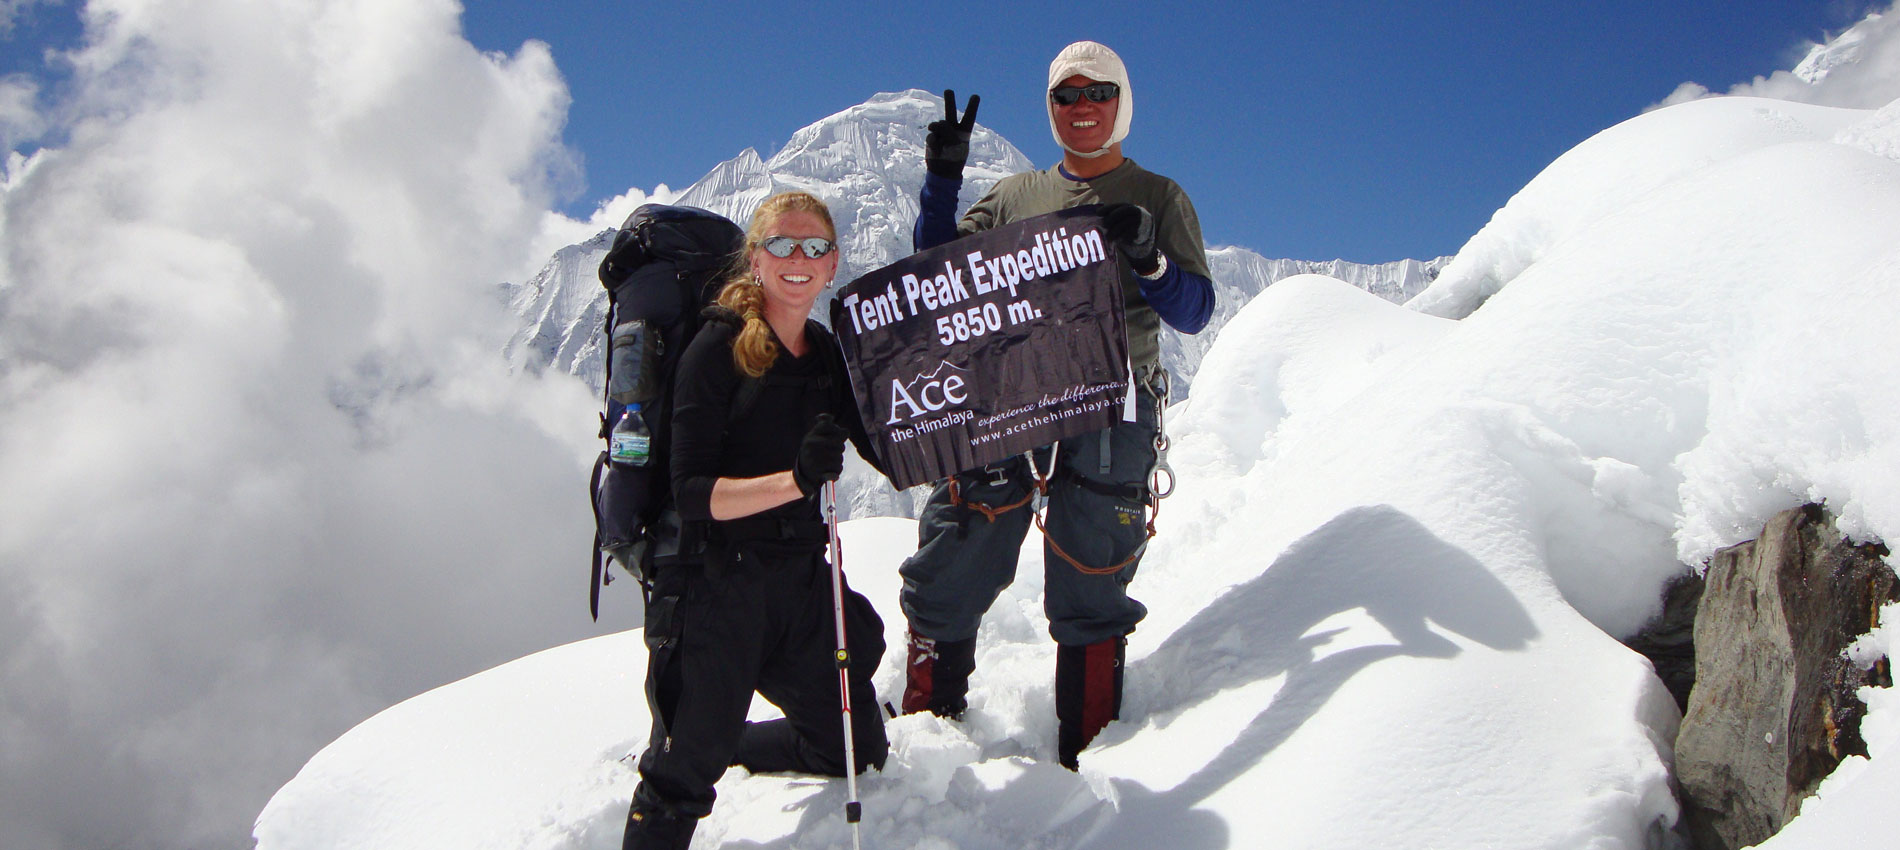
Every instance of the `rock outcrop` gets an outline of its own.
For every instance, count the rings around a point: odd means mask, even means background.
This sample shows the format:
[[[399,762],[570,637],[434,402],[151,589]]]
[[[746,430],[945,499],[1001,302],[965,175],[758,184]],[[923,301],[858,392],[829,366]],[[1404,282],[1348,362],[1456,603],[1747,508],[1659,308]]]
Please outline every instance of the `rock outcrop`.
[[[1696,678],[1696,658],[1694,640],[1695,621],[1705,584],[1704,576],[1686,571],[1665,587],[1662,611],[1640,632],[1625,641],[1626,645],[1649,659],[1656,673],[1674,698],[1680,712],[1687,715],[1689,698]]]
[[[1676,765],[1688,831],[1697,850],[1727,850],[1756,844],[1775,834],[1845,755],[1867,753],[1858,728],[1865,709],[1855,692],[1866,684],[1890,684],[1884,664],[1869,672],[1846,657],[1847,645],[1874,626],[1881,605],[1897,599],[1895,573],[1882,561],[1888,550],[1878,543],[1858,544],[1843,538],[1820,506],[1811,505],[1778,515],[1768,523],[1759,539],[1720,551],[1711,562],[1695,622],[1696,677],[1677,744]]]

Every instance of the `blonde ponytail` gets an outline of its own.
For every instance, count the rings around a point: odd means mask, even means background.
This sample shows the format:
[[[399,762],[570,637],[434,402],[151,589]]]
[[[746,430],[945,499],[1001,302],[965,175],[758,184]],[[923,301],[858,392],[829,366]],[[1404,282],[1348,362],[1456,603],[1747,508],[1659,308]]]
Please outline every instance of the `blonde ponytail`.
[[[722,289],[717,300],[718,304],[740,315],[743,320],[743,326],[733,342],[732,354],[735,368],[743,374],[755,378],[763,376],[775,362],[779,349],[771,329],[763,315],[764,297],[761,285],[749,278],[750,270],[744,272],[748,278],[731,280]]]

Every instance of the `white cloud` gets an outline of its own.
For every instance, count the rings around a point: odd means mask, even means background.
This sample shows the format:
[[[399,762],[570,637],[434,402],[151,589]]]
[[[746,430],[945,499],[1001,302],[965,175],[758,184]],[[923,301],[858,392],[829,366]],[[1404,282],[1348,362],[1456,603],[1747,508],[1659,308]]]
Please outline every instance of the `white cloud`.
[[[39,87],[36,82],[24,75],[0,77],[0,148],[12,152],[23,142],[36,138],[44,128],[44,120],[37,110]]]
[[[1648,107],[1644,112],[1712,96],[1714,94],[1709,89],[1698,83],[1686,82],[1681,84],[1668,96],[1661,101]]]
[[[551,210],[544,214],[537,234],[521,266],[508,280],[514,282],[527,281],[543,267],[554,253],[562,248],[585,241],[608,229],[618,228],[638,206],[648,203],[673,204],[683,193],[661,184],[651,191],[631,187],[624,194],[601,202],[587,220],[581,221]]]
[[[531,42],[511,56],[479,53],[462,38],[453,0],[96,0],[86,8],[86,43],[71,55],[72,88],[53,109],[64,146],[9,161],[0,207],[0,560],[0,847],[245,845],[252,815],[313,751],[375,709],[432,686],[593,630],[583,615],[588,511],[580,455],[591,433],[589,392],[559,375],[538,382],[502,375],[496,351],[510,326],[494,287],[528,254],[550,200],[576,167],[558,138],[570,98],[545,46]],[[0,89],[0,129],[25,127],[25,82]]]
[[[1725,94],[1761,97],[1841,107],[1877,109],[1900,97],[1900,17],[1891,5],[1883,12],[1875,12],[1822,45],[1812,45],[1806,57],[1795,68],[1776,72],[1730,88]],[[1712,95],[1706,87],[1689,81],[1651,109]]]

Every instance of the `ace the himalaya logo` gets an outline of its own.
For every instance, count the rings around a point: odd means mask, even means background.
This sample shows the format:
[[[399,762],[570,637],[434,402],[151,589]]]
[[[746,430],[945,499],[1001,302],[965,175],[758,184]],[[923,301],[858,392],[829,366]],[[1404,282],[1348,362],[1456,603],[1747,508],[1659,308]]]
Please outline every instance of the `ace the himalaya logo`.
[[[938,413],[954,405],[961,405],[969,400],[967,370],[941,360],[938,367],[930,373],[917,375],[909,383],[901,383],[893,378],[891,382],[891,415],[884,425],[891,426]],[[967,420],[972,415],[967,411],[958,411],[946,418],[919,423],[915,430],[925,433]]]
[[[845,286],[832,306],[831,322],[851,368],[852,390],[896,486],[905,487],[985,464],[1065,437],[1113,425],[1119,416],[1112,401],[1127,387],[1127,341],[1122,312],[1122,265],[1101,231],[1097,207],[1078,207],[1020,221],[965,236],[864,275]]]

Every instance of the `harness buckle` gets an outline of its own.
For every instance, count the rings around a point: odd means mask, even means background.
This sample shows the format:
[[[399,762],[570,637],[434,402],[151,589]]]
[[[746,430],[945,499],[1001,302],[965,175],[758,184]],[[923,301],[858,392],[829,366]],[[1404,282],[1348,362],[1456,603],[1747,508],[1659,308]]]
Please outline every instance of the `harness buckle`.
[[[986,482],[989,486],[998,487],[1006,484],[1010,481],[1007,469],[999,465],[995,466],[985,467],[983,471],[990,476],[989,480]]]

